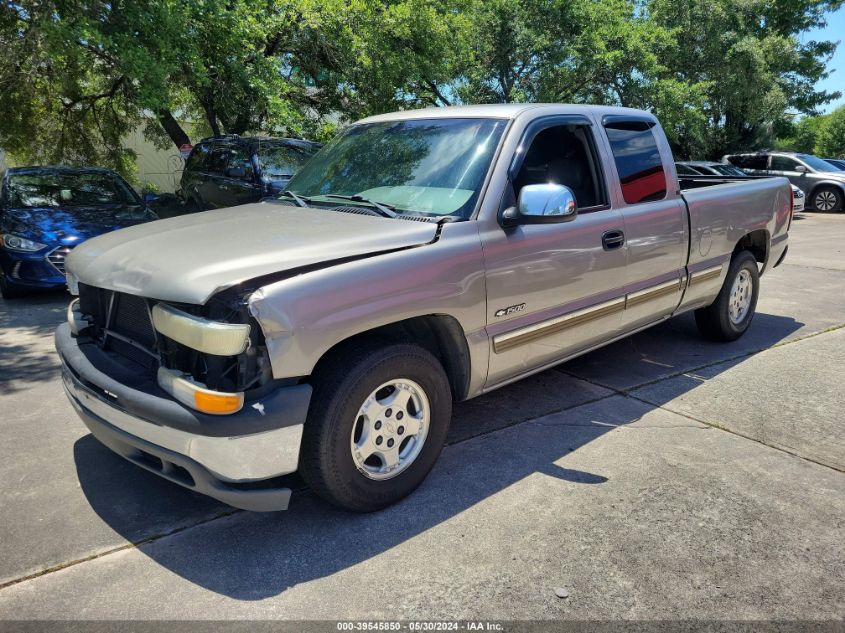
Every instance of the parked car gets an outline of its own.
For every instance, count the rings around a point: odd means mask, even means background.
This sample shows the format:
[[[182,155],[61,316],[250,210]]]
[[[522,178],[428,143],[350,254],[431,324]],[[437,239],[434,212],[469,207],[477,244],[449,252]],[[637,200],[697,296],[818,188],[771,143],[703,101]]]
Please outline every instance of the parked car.
[[[15,298],[35,289],[60,287],[65,285],[64,258],[71,250],[88,238],[121,228],[157,219],[127,182],[115,172],[106,169],[62,167],[23,167],[7,169],[0,182],[0,291],[5,298]]]
[[[831,164],[839,170],[841,171],[845,171],[845,160],[842,159],[824,158],[824,161]]]
[[[192,150],[187,159],[181,178],[181,195],[189,211],[228,207],[254,202],[280,192],[296,172],[320,148],[320,144],[302,140],[255,137],[224,136],[203,139]]]
[[[684,161],[675,163],[679,175],[696,175],[696,174],[712,176],[733,176],[745,178],[749,175],[740,168],[728,163],[721,163],[714,161]],[[798,187],[792,184],[793,198],[793,213],[804,212],[805,204],[805,193]]]
[[[510,104],[407,111],[371,117],[349,127],[300,170],[278,200],[168,219],[97,238],[76,249],[68,259],[69,285],[77,295],[56,335],[67,395],[94,436],[125,458],[169,480],[238,507],[255,510],[285,510],[292,492],[276,477],[299,470],[314,491],[343,508],[364,512],[382,508],[413,492],[432,468],[446,439],[453,401],[475,397],[690,310],[704,336],[719,341],[737,340],[752,324],[761,275],[785,259],[791,216],[789,182],[781,177],[722,183],[678,181],[667,139],[653,114],[625,108],[554,105]]]
[[[817,211],[830,212],[839,212],[845,208],[845,172],[838,171],[833,165],[813,155],[789,152],[760,152],[754,153],[725,155],[722,162],[733,164],[751,175],[785,176],[795,185],[804,191],[809,202],[809,207]]]

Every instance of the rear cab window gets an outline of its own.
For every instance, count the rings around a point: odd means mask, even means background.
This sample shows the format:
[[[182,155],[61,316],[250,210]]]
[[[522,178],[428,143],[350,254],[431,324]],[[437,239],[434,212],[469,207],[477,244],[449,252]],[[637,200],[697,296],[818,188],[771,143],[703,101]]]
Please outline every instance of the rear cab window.
[[[627,204],[634,204],[665,199],[668,190],[665,170],[653,130],[655,123],[647,120],[607,117],[604,124],[619,177],[624,199]]]

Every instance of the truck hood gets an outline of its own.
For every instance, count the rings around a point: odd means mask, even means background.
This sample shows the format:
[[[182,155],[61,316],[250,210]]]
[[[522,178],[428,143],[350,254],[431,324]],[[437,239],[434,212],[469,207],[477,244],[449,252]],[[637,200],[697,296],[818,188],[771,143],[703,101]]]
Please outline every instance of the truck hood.
[[[425,244],[435,240],[437,224],[346,213],[324,209],[293,207],[271,201],[181,216],[131,227],[90,239],[73,250],[66,260],[66,268],[80,282],[93,286],[168,301],[202,304],[218,291],[253,278],[347,258]]]

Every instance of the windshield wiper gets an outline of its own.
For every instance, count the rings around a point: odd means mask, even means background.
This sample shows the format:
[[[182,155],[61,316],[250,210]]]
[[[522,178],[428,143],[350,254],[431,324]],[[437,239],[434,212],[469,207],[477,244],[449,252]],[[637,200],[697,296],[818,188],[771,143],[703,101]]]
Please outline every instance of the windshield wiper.
[[[357,195],[324,194],[324,197],[342,199],[357,202],[361,202],[372,205],[383,217],[394,218],[398,217],[398,213],[396,212],[396,208],[388,204],[375,201],[356,194]]]
[[[288,190],[283,190],[279,196],[287,196],[293,199],[298,207],[307,207],[310,199],[300,196],[293,192]]]

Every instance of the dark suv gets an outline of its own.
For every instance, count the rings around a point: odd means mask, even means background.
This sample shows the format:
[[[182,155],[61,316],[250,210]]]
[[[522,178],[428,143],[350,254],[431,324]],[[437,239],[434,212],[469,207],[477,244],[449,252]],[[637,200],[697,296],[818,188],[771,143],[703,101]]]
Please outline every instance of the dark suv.
[[[832,212],[841,212],[845,206],[845,172],[838,171],[836,167],[813,155],[790,152],[775,152],[764,151],[755,153],[725,155],[722,162],[733,164],[750,175],[781,176],[788,178],[792,184],[803,190],[807,196],[807,206],[817,211]]]
[[[320,148],[320,144],[302,140],[255,137],[224,136],[202,139],[192,150],[186,162],[181,179],[181,195],[188,209],[194,211],[234,206],[257,201],[262,198],[280,192],[298,169]]]

